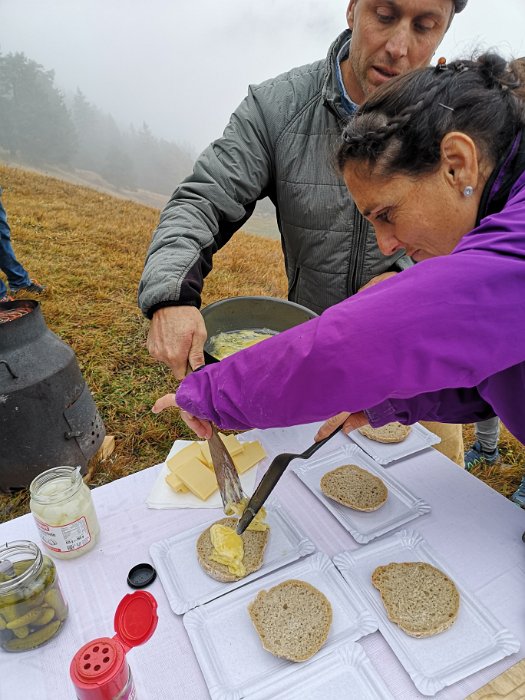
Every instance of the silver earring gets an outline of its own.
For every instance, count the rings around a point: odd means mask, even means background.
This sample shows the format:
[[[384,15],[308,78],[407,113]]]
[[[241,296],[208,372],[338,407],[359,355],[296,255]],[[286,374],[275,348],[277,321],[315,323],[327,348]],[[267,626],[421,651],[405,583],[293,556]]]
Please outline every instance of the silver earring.
[[[463,191],[463,195],[466,197],[470,197],[473,195],[474,189],[473,187],[469,185],[470,186],[466,186]]]

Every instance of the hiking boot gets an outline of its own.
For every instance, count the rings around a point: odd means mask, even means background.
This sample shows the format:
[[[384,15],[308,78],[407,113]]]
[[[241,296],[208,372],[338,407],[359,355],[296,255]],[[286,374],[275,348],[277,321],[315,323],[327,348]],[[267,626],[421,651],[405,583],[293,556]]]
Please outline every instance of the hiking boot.
[[[0,298],[0,303],[5,302],[9,302],[14,301],[13,297],[9,296],[10,295],[6,295]]]
[[[525,478],[524,476],[520,485],[516,491],[510,496],[510,500],[525,509]],[[525,537],[525,532],[524,535]]]
[[[497,447],[492,451],[487,451],[483,450],[479,441],[476,441],[470,449],[464,454],[465,465],[465,469],[470,472],[474,466],[485,466],[494,464],[499,458],[499,451]]]
[[[17,294],[22,291],[31,293],[36,294],[41,294],[45,292],[46,287],[42,285],[35,279],[31,279],[29,284],[25,286],[19,287],[15,289],[11,288],[10,290],[12,294]]]

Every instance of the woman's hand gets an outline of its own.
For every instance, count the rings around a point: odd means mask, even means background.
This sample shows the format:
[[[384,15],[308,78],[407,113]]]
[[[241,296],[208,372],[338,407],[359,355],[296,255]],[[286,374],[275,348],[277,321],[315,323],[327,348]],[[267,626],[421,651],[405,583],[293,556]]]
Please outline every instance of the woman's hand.
[[[199,438],[208,439],[211,437],[212,433],[211,423],[209,421],[200,419],[181,409],[180,412],[181,417],[191,430],[195,432]],[[171,393],[163,396],[156,401],[152,408],[152,412],[156,414],[168,408],[177,407],[176,398],[175,394]]]
[[[343,412],[327,420],[321,427],[314,438],[315,442],[322,440],[335,430],[339,425],[343,424],[342,431],[346,434],[355,429],[368,424],[368,420],[365,413],[361,411],[351,414],[347,412]]]

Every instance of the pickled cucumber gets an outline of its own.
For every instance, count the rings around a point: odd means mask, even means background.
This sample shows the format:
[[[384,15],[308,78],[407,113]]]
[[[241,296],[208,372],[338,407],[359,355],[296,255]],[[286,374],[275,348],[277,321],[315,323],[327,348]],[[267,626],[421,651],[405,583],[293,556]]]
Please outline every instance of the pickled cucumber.
[[[6,605],[2,605],[3,599],[4,598],[0,598],[0,612],[2,616],[6,621],[8,623],[12,621],[21,615],[20,607],[16,604]]]
[[[55,610],[51,607],[42,607],[40,615],[33,624],[37,626],[42,626],[47,624],[52,621],[55,616]]]
[[[67,616],[68,610],[64,600],[60,592],[57,588],[53,588],[47,591],[44,597],[46,603],[54,609],[59,620],[64,620]]]
[[[19,617],[7,623],[7,629],[15,630],[19,628],[35,622],[41,615],[42,609],[35,607]]]
[[[32,559],[23,560],[14,562],[12,566],[14,571],[15,576],[18,576],[25,572],[29,567],[36,560]]]
[[[14,638],[8,641],[4,645],[4,649],[11,651],[23,651],[35,648],[50,640],[58,631],[62,623],[59,619],[54,621],[27,636],[23,639]]]
[[[68,609],[59,588],[54,564],[48,556],[43,556],[42,566],[36,575],[28,575],[26,581],[23,575],[35,560],[29,559],[13,562],[10,570],[1,572],[8,582],[22,576],[19,587],[2,594],[0,584],[0,646],[9,651],[22,651],[35,648],[46,642],[56,634],[67,616]]]

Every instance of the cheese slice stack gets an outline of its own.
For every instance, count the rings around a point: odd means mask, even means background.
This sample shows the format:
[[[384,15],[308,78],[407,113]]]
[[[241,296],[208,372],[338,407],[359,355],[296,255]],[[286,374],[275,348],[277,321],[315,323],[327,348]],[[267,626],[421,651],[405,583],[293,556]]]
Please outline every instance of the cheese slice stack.
[[[208,443],[205,441],[192,443],[166,461],[170,474],[166,477],[166,481],[173,490],[179,493],[184,493],[189,491],[202,500],[207,500],[218,488],[210,453]],[[267,455],[259,441],[245,442],[239,442],[235,435],[226,435],[219,433],[230,455],[239,474],[243,474]]]

